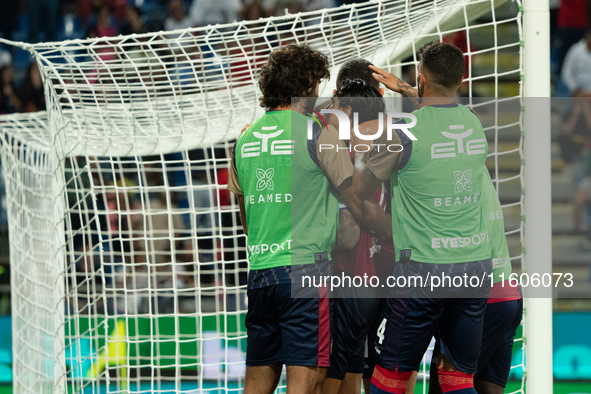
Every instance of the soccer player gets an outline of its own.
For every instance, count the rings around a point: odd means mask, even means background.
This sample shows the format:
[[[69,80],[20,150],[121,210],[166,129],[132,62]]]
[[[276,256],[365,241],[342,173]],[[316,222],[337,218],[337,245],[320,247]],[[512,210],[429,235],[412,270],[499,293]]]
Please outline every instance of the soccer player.
[[[515,335],[522,318],[523,302],[518,287],[512,287],[508,278],[512,272],[510,258],[505,234],[502,208],[494,188],[489,172],[483,173],[482,201],[486,218],[489,223],[489,229],[492,248],[492,262],[494,278],[490,296],[486,306],[483,327],[483,332],[477,371],[474,377],[474,385],[478,394],[503,394],[510,371],[513,344]],[[438,394],[443,393],[437,378],[437,369],[438,359],[434,357],[431,364],[429,394]],[[437,341],[433,355],[438,354],[441,345]]]
[[[385,300],[383,294],[364,288],[356,294],[350,289],[339,289],[332,296],[333,316],[333,342],[329,368],[322,389],[323,394],[332,393],[357,393],[360,389],[360,382],[362,371],[366,392],[369,392],[369,381],[375,365],[373,347],[366,345],[375,343],[375,334]],[[337,237],[337,247],[333,253],[334,270],[333,275],[339,276],[343,272],[350,276],[367,274],[384,278],[392,273],[394,248],[391,237],[380,240],[366,228],[360,228],[345,204],[341,204]],[[382,97],[384,92],[368,67],[373,64],[365,59],[355,58],[343,63],[338,73],[334,92],[340,110],[348,113],[352,123],[352,111],[359,114],[359,123],[376,118],[385,109],[383,100],[372,100]],[[381,206],[389,213],[389,186],[381,187],[374,196],[374,200],[380,202]],[[395,91],[407,97],[418,97],[416,91],[409,85],[400,80]],[[352,132],[351,137],[352,147],[356,142],[372,144],[368,141],[357,141]],[[354,158],[354,151],[350,150],[350,156]],[[353,99],[360,96],[361,100]],[[375,105],[368,105],[373,101]]]
[[[327,376],[322,385],[322,394],[360,393],[362,374],[364,370],[364,354],[366,338],[373,321],[378,313],[379,301],[379,288],[368,287],[346,288],[337,287],[331,295],[333,313],[332,348]],[[391,237],[379,241],[376,235],[363,226],[358,225],[344,202],[341,202],[337,238],[337,243],[345,246],[338,246],[333,252],[334,276],[340,277],[344,274],[350,277],[357,276],[375,276],[378,268],[374,266],[374,255],[380,253],[382,248],[381,241],[392,248]],[[353,126],[353,113],[357,113],[359,123],[375,119],[381,113],[385,113],[385,102],[380,91],[361,79],[344,79],[337,77],[337,86],[331,106],[345,113]],[[373,197],[384,210],[386,206],[385,189],[381,186]],[[356,146],[368,141],[359,141],[353,132],[351,135],[349,155],[353,159]],[[370,71],[364,60],[362,70]],[[371,78],[377,86],[377,81]]]
[[[483,172],[483,182],[481,199],[483,204],[485,219],[489,224],[492,257],[493,275],[493,284],[485,311],[482,340],[477,370],[474,379],[475,390],[480,394],[502,394],[509,375],[514,338],[522,317],[523,301],[521,295],[517,287],[511,286],[508,279],[512,271],[505,233],[502,209],[488,170]],[[440,348],[439,342],[436,342],[433,360],[431,364],[429,394],[436,394],[442,393],[437,376],[437,358]],[[381,80],[390,90],[398,90],[402,83],[397,77],[378,68],[372,66],[376,80]]]
[[[407,162],[402,162],[402,154],[372,149],[356,167],[354,174],[354,190],[361,200],[369,199],[382,182],[390,178],[392,193],[392,217],[394,244],[397,252],[394,276],[409,280],[396,295],[401,298],[389,298],[377,333],[376,350],[376,366],[371,382],[371,393],[405,393],[412,371],[418,371],[422,357],[438,327],[441,345],[439,380],[444,393],[475,394],[472,378],[475,372],[480,348],[484,310],[490,290],[485,286],[474,289],[467,286],[454,288],[451,284],[454,279],[470,276],[481,277],[491,272],[491,248],[480,198],[487,151],[486,137],[478,117],[467,108],[454,102],[454,97],[461,82],[464,69],[464,55],[457,47],[444,43],[429,43],[422,47],[419,54],[418,92],[422,100],[422,108],[412,114],[417,118],[405,134],[412,134]],[[446,276],[448,281],[439,292],[431,292],[419,284],[429,278]],[[387,143],[387,133],[383,133],[380,142]],[[414,288],[410,278],[415,278]]]
[[[234,148],[228,188],[238,196],[243,226],[248,237],[247,244],[250,266],[247,288],[248,310],[246,318],[247,336],[246,372],[244,394],[270,394],[276,389],[284,363],[287,368],[287,393],[312,393],[324,377],[329,360],[330,342],[330,317],[326,286],[303,286],[303,277],[324,277],[332,273],[331,255],[335,242],[338,217],[338,201],[331,188],[337,189],[358,219],[366,219],[371,228],[381,233],[392,233],[386,216],[380,208],[381,216],[371,216],[373,212],[380,214],[371,204],[357,200],[352,189],[352,164],[344,143],[340,142],[336,130],[329,128],[307,139],[308,118],[302,114],[315,106],[320,80],[329,77],[327,57],[306,45],[290,45],[274,50],[260,71],[259,84],[262,94],[260,101],[266,112],[241,134]],[[317,146],[321,143],[340,147],[320,152]],[[292,97],[302,98],[292,103]],[[360,215],[362,209],[370,214]]]
[[[344,80],[358,78],[366,82],[378,90],[379,94],[383,97],[384,91],[377,79],[382,77],[369,67],[373,67],[372,63],[367,60],[359,58],[354,58],[344,63],[339,70],[337,77],[337,88],[341,87]],[[385,296],[382,291],[379,296],[377,312],[371,322],[366,341],[364,368],[362,376],[364,391],[369,394],[370,382],[375,366],[375,350],[374,345],[378,326],[385,303]],[[373,262],[378,278],[384,278],[392,273],[394,258],[394,246],[391,238],[379,240],[379,251],[373,255]],[[415,108],[419,109],[418,94],[414,88],[407,83],[393,75],[389,73],[388,88],[404,97],[409,98]],[[374,198],[383,191],[379,198],[385,198],[385,211],[390,214],[390,199],[389,180],[383,186],[378,189]],[[353,221],[346,209],[341,209],[339,227],[343,221]],[[413,392],[417,374],[414,373],[409,384],[408,393]],[[349,386],[348,382],[354,378],[346,374],[343,386]],[[407,148],[410,141],[406,135],[402,135],[402,140]],[[339,347],[339,343],[333,343],[333,352]],[[329,368],[328,377],[332,374]],[[362,124],[359,130],[364,130]],[[339,330],[337,325],[334,330]],[[337,92],[336,88],[333,93]]]
[[[382,97],[384,93],[384,89],[380,87],[379,83],[373,76],[373,71],[368,67],[373,64],[367,60],[360,58],[354,58],[347,61],[341,66],[337,75],[336,84],[336,89],[332,91],[334,95],[342,85],[345,80],[359,79],[374,87]]]
[[[333,313],[335,317],[333,327],[333,343],[329,369],[322,387],[322,393],[359,393],[359,380],[362,376],[365,392],[369,392],[369,382],[375,366],[375,353],[373,347],[375,336],[385,302],[384,294],[370,294],[369,289],[364,289],[357,295],[337,289],[337,294],[333,294]],[[360,228],[345,205],[341,204],[337,241],[355,237],[353,244],[343,248],[337,248],[333,254],[335,269],[334,275],[344,272],[348,275],[375,275],[383,279],[392,273],[394,257],[394,248],[391,237],[378,240],[368,229]],[[357,102],[350,97],[376,97],[383,96],[384,90],[373,76],[370,68],[371,62],[364,59],[356,58],[347,61],[341,67],[337,76],[337,88],[333,91],[344,112],[367,112],[365,116],[360,114],[359,124],[364,122],[368,116],[377,118],[379,110],[366,111],[367,98]],[[419,96],[410,85],[397,78],[391,89],[404,96],[413,99]],[[389,214],[390,208],[389,185],[384,185],[378,189],[374,197]],[[413,392],[416,375],[414,373],[408,388],[409,393]],[[357,79],[356,83],[349,82],[344,88],[345,81]],[[354,100],[348,106],[346,100]],[[362,81],[368,84],[364,87]]]

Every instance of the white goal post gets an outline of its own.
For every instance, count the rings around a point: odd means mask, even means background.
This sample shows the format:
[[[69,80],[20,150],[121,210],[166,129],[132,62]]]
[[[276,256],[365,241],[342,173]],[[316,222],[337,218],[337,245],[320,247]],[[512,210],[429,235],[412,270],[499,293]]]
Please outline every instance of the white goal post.
[[[552,273],[552,223],[551,157],[550,58],[550,17],[548,0],[524,0],[524,97],[547,98],[535,102],[536,106],[525,106],[525,157],[526,161],[524,182],[525,196],[525,268],[535,266],[538,272]],[[546,289],[544,298],[524,298],[526,349],[528,364],[528,374],[526,382],[526,390],[530,393],[553,393],[552,312],[552,289]]]
[[[505,81],[539,73],[543,63],[527,69],[530,31],[528,0],[515,15],[496,16],[498,9],[509,0],[394,0],[376,1],[298,14],[179,31],[40,44],[11,43],[35,54],[44,82],[48,112],[0,116],[1,159],[6,186],[10,243],[15,393],[114,392],[204,392],[240,389],[243,380],[246,253],[235,202],[228,196],[224,183],[230,149],[242,126],[262,114],[255,74],[271,50],[287,42],[308,43],[329,56],[333,81],[341,64],[350,58],[363,57],[388,70],[416,64],[416,52],[425,42],[442,39],[453,33],[466,34],[469,94],[485,83],[490,96],[509,95],[520,101],[524,89],[505,90]],[[515,121],[494,120],[488,130],[491,169],[498,186],[515,182],[532,190],[542,177],[523,178],[523,165],[517,165],[517,176],[499,175],[499,159],[523,156],[522,117]],[[550,394],[552,374],[541,360],[527,365],[527,391]],[[517,339],[528,355],[533,348],[551,360],[551,336],[540,336],[526,321],[527,347],[522,337]],[[519,244],[512,254],[513,265],[523,264],[522,242],[531,236],[528,217],[524,224],[521,220],[507,232]],[[551,312],[551,303],[528,302],[527,319],[546,319]],[[505,202],[504,208],[522,215],[530,203],[527,194]],[[335,82],[322,83],[320,96],[330,96]],[[513,135],[509,149],[499,142],[499,135]],[[471,45],[484,35],[490,36],[477,49]],[[524,78],[526,95],[545,95],[528,91],[528,77]]]

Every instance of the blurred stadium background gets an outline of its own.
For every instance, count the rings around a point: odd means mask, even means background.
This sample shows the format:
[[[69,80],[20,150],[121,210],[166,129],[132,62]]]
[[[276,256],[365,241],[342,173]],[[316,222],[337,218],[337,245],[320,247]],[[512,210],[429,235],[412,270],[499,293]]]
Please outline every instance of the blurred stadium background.
[[[561,294],[562,298],[554,300],[554,361],[555,393],[591,393],[591,224],[591,128],[590,119],[573,113],[569,105],[569,97],[582,94],[569,86],[568,54],[591,27],[591,0],[552,0],[551,4],[552,74],[553,96],[562,98],[553,102],[552,123],[552,182],[553,264],[555,272],[573,272],[580,283],[578,292]],[[184,0],[0,0],[0,36],[11,40],[29,42],[54,41],[90,37],[101,37],[175,29],[241,20],[255,20],[261,17],[328,8],[354,2],[334,0]],[[0,46],[0,114],[45,111],[45,102],[39,70],[28,52],[14,47]],[[10,265],[3,182],[0,178],[0,393],[11,392]],[[518,74],[502,80],[498,86],[499,96],[513,96],[519,93]],[[206,201],[205,204],[231,205],[229,195],[223,190],[228,175],[221,168],[215,178],[220,186],[220,201]],[[489,46],[493,36],[480,28],[470,39],[471,50],[478,50],[480,46]],[[508,176],[519,174],[521,162],[509,158],[499,162],[499,171]],[[512,53],[505,53],[496,64],[499,71],[514,68],[519,59],[517,49]],[[501,189],[501,201],[514,201],[522,191],[518,182]],[[472,95],[493,96],[495,87],[484,80],[473,84]],[[474,67],[489,69],[495,67],[493,56],[474,57]],[[507,227],[518,228],[519,211],[517,206],[516,211],[505,216]],[[514,137],[500,135],[503,151],[517,146],[518,142]],[[516,26],[502,26],[496,34],[514,37],[519,33]],[[511,1],[496,13],[515,14],[517,5]],[[402,68],[403,78],[410,82],[414,81],[414,68]],[[567,130],[563,125],[569,121],[575,125]],[[224,156],[226,150],[221,148],[216,157]],[[510,248],[519,248],[516,241]],[[174,177],[173,171],[165,176]],[[588,71],[591,80],[591,66]]]

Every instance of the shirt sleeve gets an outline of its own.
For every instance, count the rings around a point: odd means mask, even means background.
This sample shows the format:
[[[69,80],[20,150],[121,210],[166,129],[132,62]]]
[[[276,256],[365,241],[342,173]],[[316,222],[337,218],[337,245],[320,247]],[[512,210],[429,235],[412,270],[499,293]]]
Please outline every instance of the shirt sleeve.
[[[336,188],[340,187],[342,183],[353,175],[353,166],[348,148],[343,141],[338,139],[338,132],[335,127],[329,124],[328,129],[323,130],[318,139],[316,146],[316,153],[320,167],[329,180]]]
[[[231,164],[228,173],[228,180],[227,189],[232,192],[238,195],[243,195],[243,192],[240,186],[237,171],[235,164],[235,157],[234,152],[236,148],[235,144],[232,153]]]
[[[404,143],[403,144],[398,133],[399,129],[395,129],[396,133],[392,133],[392,140],[387,140],[387,135],[386,130],[374,144],[371,150],[364,155],[364,161],[368,169],[378,178],[385,181],[385,180],[389,179],[391,172],[397,169],[401,161],[404,152],[410,148],[410,139]]]

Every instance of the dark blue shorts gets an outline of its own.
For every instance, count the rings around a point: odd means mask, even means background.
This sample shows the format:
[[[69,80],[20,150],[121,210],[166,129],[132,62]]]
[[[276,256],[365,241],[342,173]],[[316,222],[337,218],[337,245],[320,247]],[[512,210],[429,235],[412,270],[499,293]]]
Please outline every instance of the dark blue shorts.
[[[389,298],[376,334],[375,350],[376,354],[376,364],[384,368],[393,370],[397,367],[400,372],[418,371],[423,356],[438,327],[441,340],[441,352],[461,371],[472,374],[476,373],[482,335],[484,313],[490,289],[476,289],[451,289],[444,289],[438,294],[449,295],[449,298]],[[422,274],[431,270],[436,274],[442,270],[446,270],[448,274],[461,276],[466,272],[477,276],[487,271],[492,272],[490,259],[484,261],[443,265],[429,265],[413,262],[397,263],[393,274],[406,276]],[[421,288],[411,288],[409,292],[415,295],[429,294]],[[467,292],[473,293],[475,298],[459,298]]]
[[[522,318],[523,299],[486,304],[482,340],[477,370],[474,379],[481,379],[505,387],[510,371],[514,338]],[[430,372],[430,385],[429,394],[442,393],[438,386],[437,373],[437,356],[440,352],[440,343],[437,335]]]
[[[328,377],[336,379],[343,380],[346,373],[364,373],[364,357],[366,340],[370,327],[378,312],[379,298],[377,298],[377,288],[375,298],[338,298],[338,294],[331,298],[333,316],[332,323],[332,348],[330,358],[330,366],[327,373]],[[367,296],[368,289],[363,289]]]
[[[516,332],[521,322],[523,309],[523,299],[518,300],[504,301],[495,303],[487,304],[485,313],[481,351],[478,363],[478,370],[474,379],[480,379],[505,387],[510,371],[513,345]]]
[[[439,331],[441,338],[441,352],[462,371],[468,373],[476,373],[482,333],[482,328],[486,299],[462,299],[458,298],[420,299],[410,298],[408,299],[389,299],[383,313],[381,321],[377,331],[375,344],[376,358],[376,364],[388,369],[397,369],[402,372],[418,371],[423,356],[438,326],[443,327]]]
[[[292,298],[292,285],[288,283],[247,290],[248,304],[248,311],[246,316],[247,340],[246,366],[261,366],[281,362],[287,365],[328,367],[329,363],[330,341],[330,309],[327,288],[307,290],[317,293],[315,298]]]

